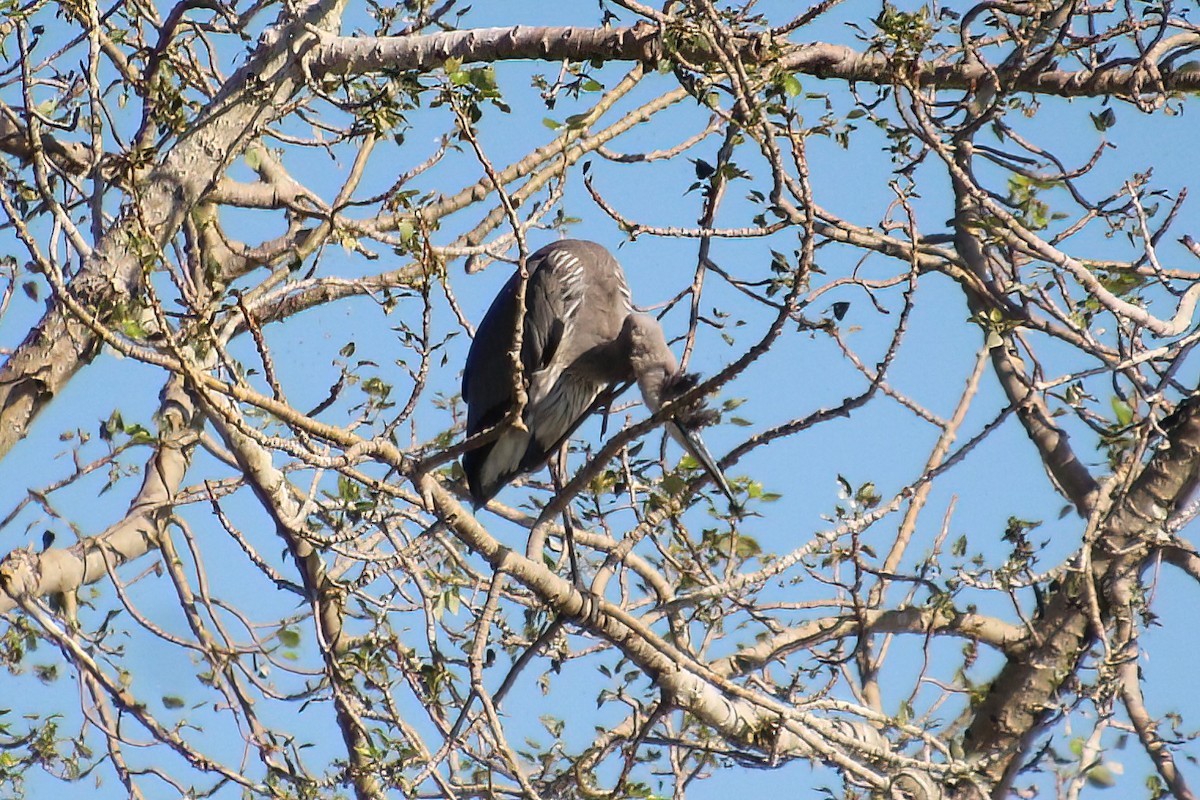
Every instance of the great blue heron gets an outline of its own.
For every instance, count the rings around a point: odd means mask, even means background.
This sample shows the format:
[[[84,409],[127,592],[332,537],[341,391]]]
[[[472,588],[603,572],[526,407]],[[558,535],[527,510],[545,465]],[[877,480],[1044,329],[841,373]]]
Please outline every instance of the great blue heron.
[[[651,413],[696,385],[696,376],[682,372],[656,319],[634,311],[622,267],[604,247],[588,241],[562,240],[541,248],[527,259],[527,279],[521,357],[528,400],[522,418],[525,430],[511,425],[492,441],[466,452],[462,461],[472,499],[481,506],[518,474],[539,468],[575,430],[605,391],[617,384],[636,382]],[[510,354],[517,317],[518,274],[513,276],[498,294],[476,332],[463,373],[462,395],[467,404],[467,436],[473,435],[502,421],[515,404]],[[671,434],[700,462],[736,508],[737,499],[696,430],[717,417],[698,400],[679,410],[666,424]]]

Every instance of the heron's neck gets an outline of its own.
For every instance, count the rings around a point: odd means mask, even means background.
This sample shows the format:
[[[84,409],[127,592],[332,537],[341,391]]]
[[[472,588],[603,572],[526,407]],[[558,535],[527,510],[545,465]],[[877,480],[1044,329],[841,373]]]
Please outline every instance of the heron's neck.
[[[653,412],[657,412],[664,403],[664,389],[669,380],[675,376],[679,369],[678,361],[668,346],[662,328],[653,317],[643,314],[633,313],[626,318],[622,334],[623,345],[628,348],[628,367],[638,385],[647,407]]]

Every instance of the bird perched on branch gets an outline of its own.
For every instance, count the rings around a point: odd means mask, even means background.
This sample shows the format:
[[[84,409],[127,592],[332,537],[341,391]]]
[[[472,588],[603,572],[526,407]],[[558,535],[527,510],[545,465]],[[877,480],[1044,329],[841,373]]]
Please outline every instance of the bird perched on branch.
[[[651,413],[698,385],[696,375],[682,372],[657,320],[634,311],[622,267],[604,247],[588,241],[564,240],[543,247],[528,258],[520,360],[527,399],[520,425],[509,425],[497,437],[465,453],[462,460],[472,498],[478,506],[484,504],[517,475],[539,468],[562,444],[614,386],[636,382]],[[502,422],[515,405],[511,353],[518,318],[519,273],[506,283],[482,320],[471,346],[463,376],[462,395],[467,405],[467,436],[472,436]],[[735,507],[738,501],[713,458],[698,435],[698,428],[715,421],[718,415],[698,399],[679,408],[666,423],[669,431],[703,466]]]

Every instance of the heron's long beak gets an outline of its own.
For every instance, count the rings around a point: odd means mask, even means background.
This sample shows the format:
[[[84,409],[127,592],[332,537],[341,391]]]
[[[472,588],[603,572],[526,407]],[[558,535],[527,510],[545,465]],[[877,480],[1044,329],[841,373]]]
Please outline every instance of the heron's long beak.
[[[733,509],[740,509],[741,505],[714,458],[696,431],[689,430],[674,420],[670,420],[666,424],[671,435],[692,455],[698,460],[722,492],[728,499]]]

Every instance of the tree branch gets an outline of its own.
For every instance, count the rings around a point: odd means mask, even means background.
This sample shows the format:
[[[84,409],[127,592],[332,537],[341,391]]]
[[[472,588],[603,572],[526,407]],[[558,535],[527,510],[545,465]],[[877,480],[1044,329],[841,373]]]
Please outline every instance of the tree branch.
[[[367,38],[324,36],[310,66],[315,76],[410,70],[426,71],[440,67],[448,59],[487,62],[522,59],[551,61],[572,60],[636,61],[654,65],[661,56],[658,26],[643,23],[633,27],[603,28],[520,26],[463,30],[415,36]],[[774,47],[782,50],[779,63],[784,69],[825,79],[890,86],[899,80],[895,58],[885,53],[859,51],[847,46],[818,42],[797,45],[784,39],[745,36],[727,43],[734,46],[743,63],[761,63]],[[1008,78],[1005,88],[1011,92],[1047,94],[1068,97],[1095,97],[1114,96],[1132,100],[1146,89],[1147,67],[1102,64],[1091,70],[1068,71],[1051,69],[1021,72]],[[968,58],[959,63],[915,59],[904,61],[904,79],[915,84],[953,90],[973,90],[994,80],[995,71]],[[1157,69],[1156,91],[1190,93],[1200,89],[1200,70],[1186,64]],[[708,62],[716,58],[713,52],[694,43],[679,53],[690,63]],[[1182,41],[1170,52],[1177,52],[1188,45]],[[1164,63],[1171,53],[1162,53]]]
[[[1092,547],[1091,574],[1070,574],[1044,604],[1045,612],[1037,619],[1038,640],[1030,639],[1028,647],[1013,652],[982,702],[978,704],[963,741],[969,756],[993,758],[984,769],[996,786],[994,797],[1001,798],[1020,767],[1022,757],[1056,707],[1055,698],[1064,680],[1075,674],[1075,667],[1087,654],[1095,638],[1088,598],[1088,582],[1102,592],[1136,577],[1149,555],[1170,542],[1166,527],[1173,511],[1187,500],[1200,483],[1200,402],[1183,402],[1169,428],[1166,442],[1157,450],[1103,522]],[[1109,598],[1102,594],[1099,601],[1106,604]]]
[[[51,548],[38,554],[28,549],[13,550],[0,563],[0,614],[15,609],[23,598],[40,598],[50,595],[69,594],[108,575],[110,568],[136,559],[157,546],[160,527],[173,510],[172,501],[188,469],[200,422],[190,397],[182,390],[180,379],[172,379],[163,391],[159,415],[161,426],[158,446],[144,470],[145,478],[124,519],[103,532],[67,548]]]
[[[202,196],[214,185],[234,158],[254,139],[305,83],[300,57],[316,40],[307,32],[336,19],[345,0],[322,0],[297,19],[282,18],[268,47],[263,47],[226,82],[211,104],[153,169],[137,182],[140,190],[70,284],[79,301],[106,318],[136,291],[147,258],[155,260]],[[82,323],[56,303],[0,368],[0,458],[25,435],[32,420],[97,352],[95,335]]]

